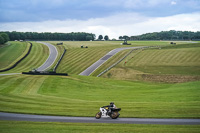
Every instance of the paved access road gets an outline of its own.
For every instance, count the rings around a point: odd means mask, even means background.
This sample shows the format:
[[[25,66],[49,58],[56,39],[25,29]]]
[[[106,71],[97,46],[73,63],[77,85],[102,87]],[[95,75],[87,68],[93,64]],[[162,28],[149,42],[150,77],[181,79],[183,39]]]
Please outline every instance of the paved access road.
[[[55,61],[58,55],[58,52],[55,46],[49,43],[36,41],[39,43],[41,43],[47,46],[48,46],[50,53],[48,58],[43,65],[36,69],[38,71],[44,71],[48,69],[52,64],[53,66],[53,64]]]
[[[146,48],[146,46],[143,46],[139,47],[130,47],[118,48],[113,50],[109,52],[103,57],[89,67],[85,70],[78,75],[90,76],[89,75],[91,74],[104,63],[110,58],[119,52],[126,49],[135,49],[142,48]]]
[[[200,125],[200,119],[156,119],[138,118],[120,118],[116,119],[106,118],[97,119],[94,117],[73,117],[55,116],[38,115],[20,114],[10,113],[6,113],[0,112],[0,120],[17,121],[26,121],[45,122],[61,122],[80,123],[117,123],[136,124],[151,124],[170,125]]]

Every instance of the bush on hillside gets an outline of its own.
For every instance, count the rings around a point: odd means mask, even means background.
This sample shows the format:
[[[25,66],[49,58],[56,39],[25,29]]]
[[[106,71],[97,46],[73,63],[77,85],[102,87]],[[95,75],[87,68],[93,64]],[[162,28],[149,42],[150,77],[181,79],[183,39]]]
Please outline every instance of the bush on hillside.
[[[4,39],[0,34],[0,44],[4,44]]]
[[[0,44],[4,44],[9,41],[9,36],[5,33],[1,33],[0,36]]]

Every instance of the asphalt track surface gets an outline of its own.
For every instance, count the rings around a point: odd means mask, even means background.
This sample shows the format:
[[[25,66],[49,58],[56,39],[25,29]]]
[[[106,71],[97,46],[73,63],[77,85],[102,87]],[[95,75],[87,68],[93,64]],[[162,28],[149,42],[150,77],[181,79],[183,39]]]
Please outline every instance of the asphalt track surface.
[[[40,71],[44,71],[47,70],[52,64],[53,66],[53,64],[55,61],[58,55],[58,52],[55,46],[49,43],[42,42],[36,41],[39,43],[41,43],[45,45],[49,48],[50,53],[48,58],[43,65],[42,65],[38,68],[35,70],[42,72]]]
[[[131,124],[150,124],[169,125],[200,125],[200,119],[158,119],[140,118],[120,118],[116,119],[106,118],[97,119],[93,117],[73,117],[55,116],[38,115],[22,114],[8,113],[0,112],[0,120],[13,121],[23,121],[42,122],[61,122],[80,123],[106,123]]]
[[[130,49],[135,49],[144,48],[147,46],[142,46],[140,47],[130,47],[118,48],[113,50],[109,52],[104,56],[100,59],[85,70],[78,75],[90,76],[88,75],[90,75],[98,68],[109,59],[113,56],[119,52],[123,50]]]

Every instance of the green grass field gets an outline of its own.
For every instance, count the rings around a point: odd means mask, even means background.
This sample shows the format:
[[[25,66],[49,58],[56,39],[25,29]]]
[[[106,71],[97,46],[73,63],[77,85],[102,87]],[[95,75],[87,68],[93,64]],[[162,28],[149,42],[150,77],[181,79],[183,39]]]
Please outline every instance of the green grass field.
[[[114,101],[118,107],[122,108],[120,117],[134,117],[157,118],[200,118],[200,100],[199,96],[200,90],[199,91],[200,82],[193,82],[178,84],[163,84],[153,83],[135,82],[115,80],[100,78],[81,76],[69,76],[65,77],[55,76],[40,76],[18,75],[14,75],[10,76],[0,76],[0,111],[37,114],[61,115],[68,116],[94,116],[101,106],[109,104],[110,101]]]
[[[25,42],[10,42],[8,46],[8,44],[3,47],[0,47],[0,61],[1,65],[0,66],[0,70],[7,68],[13,64],[15,62],[20,59],[20,57],[26,53],[27,52],[25,52],[28,47],[28,44]]]
[[[159,132],[166,133],[194,133],[199,133],[200,127],[199,125],[192,126],[186,125],[144,125],[124,124],[96,124],[86,123],[88,124],[80,123],[59,123],[53,122],[55,123],[49,122],[25,122],[5,121],[0,121],[0,126],[1,132],[6,133],[34,133],[64,133],[68,132],[73,133],[101,133],[105,132],[116,133],[128,133],[132,132],[153,133],[161,133]]]
[[[200,75],[200,45],[199,43],[197,44],[189,44],[192,46],[188,47],[181,47],[167,48],[157,49],[147,50],[143,51],[133,57],[131,54],[125,61],[126,61],[125,67],[133,69],[147,73],[158,74],[173,74],[192,75]],[[123,62],[119,65],[124,65]]]
[[[68,50],[56,72],[69,73],[71,76],[47,76],[15,75],[0,76],[0,111],[7,112],[50,115],[73,116],[88,116],[93,117],[99,111],[99,107],[109,104],[109,102],[114,101],[117,107],[122,108],[120,117],[151,118],[200,118],[200,89],[199,91],[200,81],[188,82],[175,84],[169,83],[147,82],[141,75],[158,75],[164,76],[168,75],[183,76],[199,76],[199,44],[186,44],[186,42],[178,42],[176,46],[159,49],[150,49],[137,51],[132,53],[123,61],[114,68],[102,76],[107,78],[101,78],[93,77],[120,59],[131,50],[126,50],[119,53],[106,63],[90,76],[81,76],[77,75],[112,49],[126,46],[119,45],[122,42],[115,42],[111,41],[107,42],[64,42],[64,46]],[[199,126],[179,126],[157,125],[144,125],[122,124],[91,124],[69,123],[23,122],[0,121],[0,130],[4,132],[94,132],[123,132],[199,132]],[[10,73],[28,71],[38,67],[43,64],[48,56],[48,48],[44,45],[33,42],[33,48],[30,55],[25,59],[15,68],[6,73]],[[157,45],[170,46],[169,42],[153,41],[133,41],[131,46],[148,46]],[[63,48],[58,46],[59,56]],[[81,45],[88,46],[89,48],[80,48]],[[58,42],[50,42],[55,45]],[[124,61],[128,61],[125,65]],[[166,66],[166,70],[162,68]]]
[[[200,43],[194,43],[192,44],[182,44],[175,46],[153,49],[148,49],[135,51],[131,53],[128,57],[115,67],[105,74],[104,75],[103,77],[105,77],[117,79],[138,80],[142,80],[142,75],[143,77],[144,78],[150,78],[147,80],[156,80],[155,81],[159,79],[163,81],[176,82],[183,82],[187,81],[200,80],[200,76],[199,78],[200,72]],[[106,62],[102,67],[101,72],[105,66],[107,67],[114,63],[113,60]],[[115,59],[119,58],[120,56],[119,54]],[[100,71],[100,69],[96,71]]]
[[[60,72],[72,74],[78,74],[80,73],[91,65],[98,60],[107,53],[112,50],[116,48],[125,47],[144,46],[150,46],[163,45],[161,46],[169,45],[170,42],[158,41],[149,41],[151,42],[145,41],[135,41],[129,42],[133,44],[129,46],[121,45],[120,44],[124,41],[92,41],[88,42],[74,41],[64,41],[64,46],[67,50],[67,52],[64,57],[59,67],[58,68],[58,72]],[[84,48],[81,49],[81,45],[86,46],[88,46],[88,49]],[[58,42],[48,42],[55,45]],[[184,42],[180,42],[177,44],[181,44]]]
[[[32,45],[32,49],[29,55],[13,69],[12,69],[8,71],[2,73],[19,73],[25,71],[29,71],[39,67],[40,66],[45,62],[49,55],[49,52],[48,47],[42,44],[36,43],[37,42],[32,42],[33,46]],[[17,47],[12,49],[7,52],[6,51],[8,50],[5,50],[5,56],[8,56],[13,54],[11,53],[15,53],[15,52],[20,50],[20,47]],[[22,45],[25,43],[18,42],[18,43]],[[7,58],[8,61],[11,58]],[[3,59],[1,58],[0,58],[1,61]],[[3,50],[4,52],[4,49]]]
[[[101,42],[103,41],[95,42],[83,42],[79,41],[79,42],[74,41],[70,42],[69,41],[67,42],[62,42],[64,43],[64,47],[68,50],[67,51],[57,70],[57,71],[61,73],[78,74],[80,73],[95,62],[103,56],[108,52],[113,49],[117,47],[121,47],[120,43],[118,42]],[[86,46],[90,47],[88,48],[81,48],[81,45]],[[49,43],[55,44],[58,42],[50,42]]]

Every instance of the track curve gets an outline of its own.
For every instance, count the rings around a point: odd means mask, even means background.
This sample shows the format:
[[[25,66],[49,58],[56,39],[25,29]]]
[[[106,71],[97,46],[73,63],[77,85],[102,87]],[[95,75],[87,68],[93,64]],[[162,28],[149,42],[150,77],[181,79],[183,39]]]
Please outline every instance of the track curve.
[[[53,66],[53,64],[55,61],[58,55],[58,52],[55,46],[49,43],[37,41],[37,43],[41,43],[45,45],[49,48],[50,53],[48,58],[43,65],[42,65],[38,68],[35,70],[42,72],[40,71],[44,71],[47,70],[52,64]]]
[[[93,117],[73,117],[55,116],[37,115],[24,114],[8,113],[0,112],[0,120],[17,121],[25,121],[44,122],[61,122],[80,123],[112,123],[131,124],[151,124],[170,125],[200,125],[200,119],[157,119],[139,118],[120,118],[116,119],[106,118],[96,119]]]

